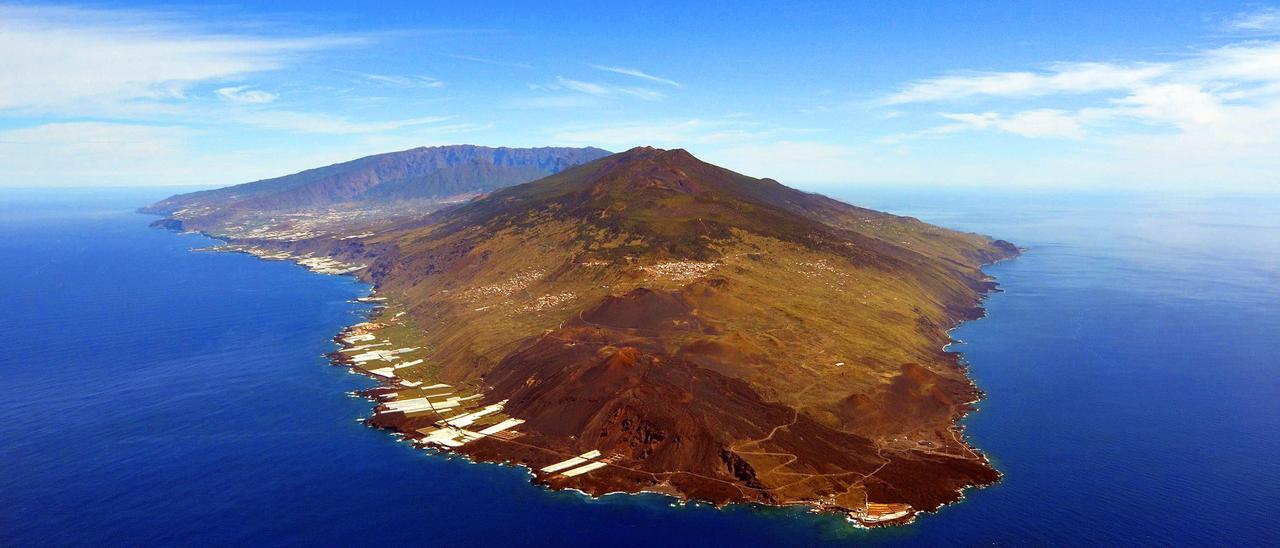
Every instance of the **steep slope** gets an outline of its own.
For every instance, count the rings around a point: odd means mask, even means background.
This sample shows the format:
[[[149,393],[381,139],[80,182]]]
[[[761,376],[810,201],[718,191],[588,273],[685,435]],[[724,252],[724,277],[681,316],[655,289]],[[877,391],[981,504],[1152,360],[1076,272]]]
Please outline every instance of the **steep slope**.
[[[174,196],[142,209],[143,212],[164,215],[187,226],[203,230],[215,230],[239,226],[246,221],[258,228],[267,223],[264,214],[327,209],[331,211],[379,210],[385,213],[411,204],[414,211],[430,210],[433,206],[540,178],[607,155],[608,151],[592,148],[499,148],[459,145],[421,148],[372,156],[280,177],[223,188]]]
[[[536,469],[570,455],[596,450],[610,456],[608,468],[577,476],[539,472],[540,482],[592,492],[655,490],[719,502],[801,503],[871,515],[881,502],[931,510],[958,498],[960,488],[993,482],[998,474],[961,437],[956,421],[979,395],[953,355],[943,351],[949,327],[978,315],[982,293],[995,287],[979,267],[1018,254],[1012,244],[853,206],[703,163],[684,151],[641,148],[614,155],[368,236],[345,241],[331,250],[338,257],[372,265],[361,273],[414,320],[416,340],[430,350],[431,368],[415,380],[474,387],[488,404],[505,403],[505,412],[524,421],[518,443],[486,436],[456,449],[480,459],[526,462]],[[385,413],[374,424],[416,435],[439,418]]]

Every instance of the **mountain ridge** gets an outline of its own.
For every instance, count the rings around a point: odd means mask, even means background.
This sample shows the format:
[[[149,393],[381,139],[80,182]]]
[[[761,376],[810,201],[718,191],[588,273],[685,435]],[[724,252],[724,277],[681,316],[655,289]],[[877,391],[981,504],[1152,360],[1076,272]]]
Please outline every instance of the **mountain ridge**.
[[[406,200],[441,201],[480,194],[500,188],[533,180],[606,155],[607,151],[590,147],[580,148],[558,147],[521,148],[451,145],[415,148],[373,155],[286,175],[222,188],[177,195],[143,208],[140,212],[183,217],[189,223],[213,225],[244,212],[286,211],[333,206],[352,207],[356,204],[382,206]]]
[[[961,488],[996,481],[996,471],[953,433],[955,421],[980,394],[965,375],[956,357],[943,351],[949,327],[979,315],[981,294],[995,287],[979,266],[1018,254],[1010,243],[933,227],[914,219],[868,210],[701,162],[686,151],[636,148],[435,213],[420,224],[373,235],[359,243],[393,250],[369,269],[380,293],[402,303],[418,325],[431,325],[425,338],[440,366],[432,380],[477,387],[487,404],[503,403],[510,415],[526,421],[522,440],[541,449],[527,450],[483,438],[456,450],[478,458],[544,464],[543,451],[569,455],[596,449],[617,456],[617,475],[576,478],[537,474],[540,482],[599,494],[616,490],[657,490],[713,502],[799,503],[853,510],[875,501],[909,504],[914,510],[931,510],[956,499]],[[390,415],[376,417],[373,424],[409,433],[427,423]],[[771,452],[796,457],[790,465],[771,462]],[[812,485],[791,487],[786,478],[809,477]],[[917,447],[885,436],[914,436]],[[866,482],[873,469],[886,483]]]
[[[591,493],[654,491],[716,503],[800,504],[847,513],[869,524],[894,523],[959,499],[962,489],[995,482],[999,474],[963,438],[958,420],[980,396],[956,355],[944,350],[951,326],[980,316],[983,294],[996,288],[980,267],[1019,254],[1011,243],[929,225],[915,219],[870,210],[705,163],[686,151],[638,147],[411,218],[285,240],[256,240],[236,248],[269,257],[286,257],[351,272],[373,284],[384,307],[370,324],[339,336],[375,337],[420,354],[412,367],[382,369],[339,352],[335,360],[390,383],[368,393],[381,402],[369,424],[484,461],[525,463],[539,483]],[[434,397],[422,385],[444,386],[474,403],[456,412],[412,407]],[[547,472],[554,463],[579,454],[609,455],[590,475]],[[471,422],[467,412],[493,414],[492,427],[517,428],[504,437],[461,433],[455,421]]]

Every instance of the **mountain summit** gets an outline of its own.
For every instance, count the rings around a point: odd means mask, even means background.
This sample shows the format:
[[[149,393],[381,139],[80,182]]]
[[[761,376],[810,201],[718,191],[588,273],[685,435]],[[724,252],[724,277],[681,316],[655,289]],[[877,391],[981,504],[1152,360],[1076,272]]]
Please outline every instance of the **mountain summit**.
[[[963,488],[995,482],[999,474],[964,440],[958,420],[979,396],[954,354],[945,351],[950,327],[980,315],[982,294],[995,288],[981,266],[1019,253],[1012,244],[855,206],[705,163],[686,151],[642,147],[606,156],[419,217],[380,224],[366,219],[276,239],[234,240],[232,248],[270,258],[291,258],[325,272],[353,272],[374,285],[384,307],[372,322],[346,330],[336,360],[384,381],[384,386],[369,392],[381,401],[370,424],[480,460],[528,464],[541,484],[593,493],[653,491],[707,501],[800,504],[848,513],[869,524],[894,522],[958,499]]]
[[[983,245],[962,246],[934,245],[937,236],[954,233],[913,220],[854,206],[820,195],[796,190],[769,179],[756,179],[701,161],[683,149],[667,150],[639,147],[527,184],[508,188],[440,216],[438,223],[445,226],[472,226],[478,224],[511,225],[548,217],[573,218],[602,232],[584,237],[614,236],[624,233],[643,238],[646,253],[705,253],[736,230],[812,245],[833,244],[843,252],[867,255],[875,250],[883,258],[916,259],[924,250],[959,259],[988,260],[1012,248],[997,250],[993,256]],[[613,246],[617,253],[627,253],[630,246]]]
[[[871,501],[931,510],[958,497],[960,488],[994,482],[997,473],[957,435],[957,421],[979,395],[952,354],[943,351],[949,327],[980,314],[979,299],[992,285],[979,266],[1017,254],[1012,245],[854,206],[702,162],[686,151],[635,148],[435,214],[421,224],[367,237],[346,252],[373,263],[367,275],[416,322],[437,366],[429,380],[474,387],[489,404],[505,403],[505,412],[524,421],[520,445],[485,438],[456,449],[480,459],[526,462],[538,470],[550,456],[598,451],[614,456],[609,472],[577,477],[539,473],[540,482],[594,492],[653,490],[719,502],[803,503],[863,512]],[[432,419],[380,413],[374,424],[415,433]]]

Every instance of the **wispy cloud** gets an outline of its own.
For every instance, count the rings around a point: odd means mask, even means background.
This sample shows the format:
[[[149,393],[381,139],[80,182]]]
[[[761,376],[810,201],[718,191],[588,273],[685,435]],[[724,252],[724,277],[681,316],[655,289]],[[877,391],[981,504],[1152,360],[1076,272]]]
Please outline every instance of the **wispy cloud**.
[[[235,86],[215,89],[215,93],[224,100],[234,103],[247,104],[263,104],[270,103],[276,100],[278,96],[274,94],[267,92],[250,88],[250,86]]]
[[[673,80],[652,75],[637,69],[624,67],[597,65],[591,65],[591,67],[598,70],[629,76],[652,82],[668,85],[679,89],[684,87],[682,84]]]
[[[537,109],[568,109],[600,106],[605,101],[598,97],[574,93],[558,93],[556,94],[544,94],[527,97],[514,98],[504,102],[502,106],[507,108],[520,109],[528,108]],[[545,87],[533,86],[534,90],[545,90]]]
[[[1087,135],[1083,120],[1089,115],[1058,109],[1033,109],[1006,115],[996,112],[966,113],[940,113],[941,117],[952,123],[929,127],[921,130],[885,136],[876,141],[881,144],[897,144],[919,139],[938,138],[969,131],[996,131],[1028,138],[1083,139]]]
[[[1025,137],[1040,138],[1058,138],[1079,139],[1084,137],[1085,133],[1076,117],[1065,111],[1052,109],[1037,109],[1017,113],[1011,116],[1006,116],[993,112],[987,112],[979,114],[966,113],[952,114],[943,114],[944,118],[956,121],[962,128],[985,129],[993,129]]]
[[[532,64],[504,61],[469,55],[443,54],[444,57],[461,60],[484,64],[525,69],[531,69],[535,68]]]
[[[555,83],[539,87],[549,90],[568,90],[599,97],[629,97],[649,101],[661,100],[665,97],[663,93],[645,88],[620,86],[578,80],[557,76]]]
[[[1246,34],[1267,34],[1280,33],[1280,8],[1272,7],[1264,7],[1250,11],[1238,13],[1227,19],[1224,25],[1228,30]]]
[[[353,74],[367,81],[377,83],[394,86],[408,88],[441,88],[445,87],[445,83],[438,79],[429,76],[413,75],[413,76],[366,73],[354,72]]]
[[[913,82],[884,98],[881,102],[886,105],[959,100],[979,96],[1016,97],[1033,97],[1054,94],[1082,94],[1129,89],[1144,82],[1150,81],[1168,72],[1170,67],[1165,64],[1138,64],[1125,66],[1108,63],[1072,63],[1055,65],[1043,71],[988,72],[950,75]]]
[[[918,138],[941,138],[969,131],[993,131],[1027,138],[1076,140],[1093,150],[1077,153],[1098,163],[1103,153],[1112,156],[1111,163],[1089,167],[1086,159],[1072,160],[1082,172],[1121,174],[1140,181],[1160,177],[1179,182],[1229,179],[1240,185],[1274,184],[1274,172],[1280,172],[1280,135],[1271,124],[1280,124],[1280,42],[1252,40],[1196,52],[1182,58],[1154,63],[1081,63],[1053,65],[1044,70],[950,75],[912,82],[885,97],[880,104],[913,109],[918,116],[926,105],[945,102],[949,111],[931,113],[946,123],[881,138],[881,144],[899,144]],[[953,106],[981,100],[982,109],[969,112],[957,111]],[[1250,28],[1263,26],[1263,18],[1242,23]],[[1137,167],[1138,158],[1150,164],[1146,170]]]
[[[58,112],[116,105],[137,100],[162,101],[184,99],[192,87],[202,82],[236,79],[249,74],[278,69],[294,56],[305,52],[361,43],[359,38],[332,36],[284,38],[229,34],[202,29],[201,25],[155,14],[68,8],[0,6],[0,110],[19,110],[35,112]]]
[[[1042,108],[1019,110],[1009,116],[987,111],[981,114],[943,113],[943,117],[972,128],[999,129],[1027,136],[1078,136],[1083,123],[1110,122],[1120,119],[1181,127],[1212,123],[1223,118],[1222,111],[1228,108],[1269,108],[1280,104],[1280,42],[1251,42],[1204,51],[1182,60],[1156,64],[1137,64],[1124,67],[1096,63],[1061,65],[1044,73],[1022,72],[990,73],[968,77],[950,76],[916,82],[889,96],[883,103],[895,105],[944,101],[952,103],[968,98],[993,97],[1019,101],[1035,97],[1039,103],[1065,100],[1065,96],[1093,93],[1097,97],[1085,101],[1091,105],[1076,109]],[[1048,131],[1039,131],[1033,128],[1055,128]]]
[[[581,81],[561,77],[557,77],[557,82],[558,86],[590,95],[603,96],[611,95],[610,89],[604,85],[600,84]]]

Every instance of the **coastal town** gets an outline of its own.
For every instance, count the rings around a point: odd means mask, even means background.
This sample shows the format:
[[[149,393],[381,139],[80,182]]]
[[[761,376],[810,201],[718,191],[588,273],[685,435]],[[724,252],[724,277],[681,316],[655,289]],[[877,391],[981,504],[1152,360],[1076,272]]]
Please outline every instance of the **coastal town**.
[[[243,244],[225,244],[196,249],[193,251],[246,253],[267,261],[291,261],[314,272],[322,274],[338,275],[351,274],[366,268],[368,265],[342,262],[327,256],[317,256],[312,253],[296,255],[287,251],[275,250],[259,246]]]
[[[446,199],[424,200],[408,200],[365,206],[345,204],[341,207],[315,207],[286,211],[257,211],[250,209],[237,211],[236,215],[226,218],[213,215],[219,209],[206,205],[189,206],[171,211],[171,218],[184,223],[184,228],[193,228],[214,237],[226,240],[288,243],[323,237],[333,237],[342,240],[361,238],[375,234],[378,228],[386,226],[394,220],[404,220],[422,217],[440,208],[468,201],[475,195],[468,193]]]

